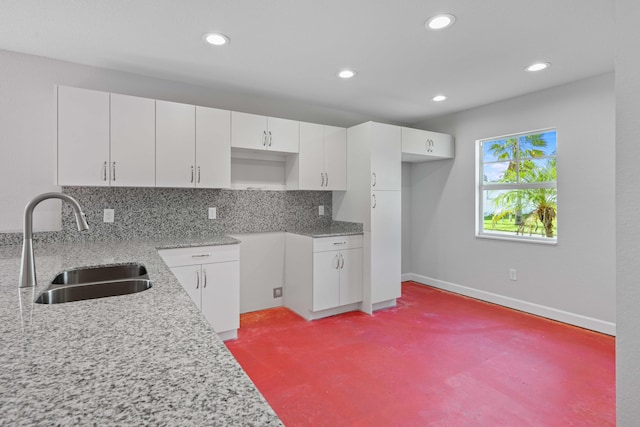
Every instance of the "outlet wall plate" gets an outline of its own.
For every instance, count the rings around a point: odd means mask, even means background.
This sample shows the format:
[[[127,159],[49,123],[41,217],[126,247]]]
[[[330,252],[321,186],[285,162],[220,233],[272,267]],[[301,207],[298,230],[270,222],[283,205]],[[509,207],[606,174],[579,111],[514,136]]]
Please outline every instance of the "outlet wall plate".
[[[283,288],[281,287],[275,287],[277,288],[273,288],[273,298],[279,298],[283,296]]]
[[[319,209],[318,212],[320,216],[323,216],[325,214],[324,211],[324,205],[319,205]]]
[[[113,209],[104,209],[103,220],[104,223],[112,223],[114,222],[115,214],[115,210]]]
[[[215,207],[209,207],[208,210],[208,218],[211,219],[217,219],[217,208]]]

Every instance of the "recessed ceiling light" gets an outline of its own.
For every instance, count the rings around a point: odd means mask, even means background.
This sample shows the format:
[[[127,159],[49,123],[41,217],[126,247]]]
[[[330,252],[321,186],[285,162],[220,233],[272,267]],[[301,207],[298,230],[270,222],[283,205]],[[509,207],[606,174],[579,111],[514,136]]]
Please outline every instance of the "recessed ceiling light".
[[[543,70],[549,67],[551,64],[547,62],[538,62],[540,63],[535,63],[525,68],[526,71],[534,72]]]
[[[230,40],[226,35],[218,33],[208,33],[203,35],[203,37],[206,42],[213,45],[218,46],[225,45],[231,42],[230,41]]]
[[[428,19],[425,23],[425,28],[432,30],[439,30],[447,28],[451,26],[455,21],[455,16],[450,14],[441,14],[432,17]]]
[[[338,77],[342,78],[343,79],[349,79],[355,77],[357,73],[356,71],[348,69],[345,69],[338,72]]]
[[[432,98],[433,101],[439,102],[443,101],[447,99],[447,97],[443,95],[437,95]]]

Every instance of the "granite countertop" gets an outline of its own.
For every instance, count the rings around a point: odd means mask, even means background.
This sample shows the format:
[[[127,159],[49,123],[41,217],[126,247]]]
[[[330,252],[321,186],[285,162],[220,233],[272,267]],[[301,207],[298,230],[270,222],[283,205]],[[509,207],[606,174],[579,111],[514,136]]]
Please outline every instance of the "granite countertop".
[[[282,425],[277,416],[200,313],[157,253],[157,248],[164,248],[238,243],[229,236],[188,241],[43,243],[35,245],[38,287],[18,289],[21,245],[0,247],[0,424],[20,425]],[[41,305],[32,302],[58,272],[68,268],[93,265],[133,262],[144,263],[153,282],[153,288],[135,294],[61,304]]]
[[[361,224],[357,223],[351,223],[335,221],[328,225],[323,227],[319,227],[296,229],[288,231],[289,232],[315,238],[326,237],[331,237],[351,235],[362,235],[363,233]]]

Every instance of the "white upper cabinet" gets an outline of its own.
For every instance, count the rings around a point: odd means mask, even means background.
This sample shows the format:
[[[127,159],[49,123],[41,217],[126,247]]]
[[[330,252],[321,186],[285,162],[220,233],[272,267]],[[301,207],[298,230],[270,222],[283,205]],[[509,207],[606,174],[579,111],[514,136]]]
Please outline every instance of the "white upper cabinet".
[[[402,130],[402,161],[407,162],[421,162],[445,159],[449,159],[454,157],[454,145],[453,136],[447,134],[403,127]]]
[[[347,191],[347,149],[346,128],[330,126],[324,126],[324,157],[325,179],[325,190]]]
[[[57,185],[66,186],[108,186],[110,177],[109,158],[109,93],[70,87],[58,86],[58,125],[57,130],[58,166]]]
[[[322,125],[312,123],[300,122],[300,148],[298,158],[298,168],[293,172],[299,176],[298,186],[293,185],[287,188],[306,190],[323,190],[325,182],[325,171],[324,128]]]
[[[401,190],[401,127],[378,123],[372,123],[371,162],[371,190]]]
[[[196,173],[195,186],[202,188],[229,188],[231,174],[230,170],[231,164],[230,142],[231,130],[231,111],[196,106]]]
[[[110,139],[110,170],[111,186],[132,186],[153,187],[155,183],[155,100],[151,99],[115,94],[111,94]]]
[[[346,190],[346,128],[327,126],[319,124],[300,122],[300,151],[297,157],[288,159],[287,188],[303,190]]]
[[[194,187],[196,182],[195,147],[195,106],[186,104],[157,100],[156,105],[156,187]]]
[[[233,111],[231,121],[232,128],[231,135],[231,146],[235,148],[240,148],[258,150],[267,150],[285,153],[298,153],[299,141],[299,121],[263,116]]]

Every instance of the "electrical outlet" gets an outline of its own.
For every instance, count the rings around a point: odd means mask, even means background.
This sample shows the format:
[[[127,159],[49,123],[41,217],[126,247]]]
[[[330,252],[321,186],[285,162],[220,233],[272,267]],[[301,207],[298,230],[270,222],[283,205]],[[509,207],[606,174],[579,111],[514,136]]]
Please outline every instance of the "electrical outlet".
[[[275,287],[277,288],[273,288],[273,298],[279,298],[283,296],[283,288],[281,287]]]
[[[320,205],[319,207],[319,211],[318,211],[320,216],[323,216],[324,214],[324,205]]]
[[[515,269],[509,269],[509,279],[513,281],[517,281],[517,270]]]
[[[217,208],[215,207],[209,207],[208,210],[208,218],[211,219],[217,219]]]
[[[103,220],[104,223],[113,223],[114,221],[115,213],[114,209],[104,209]]]

